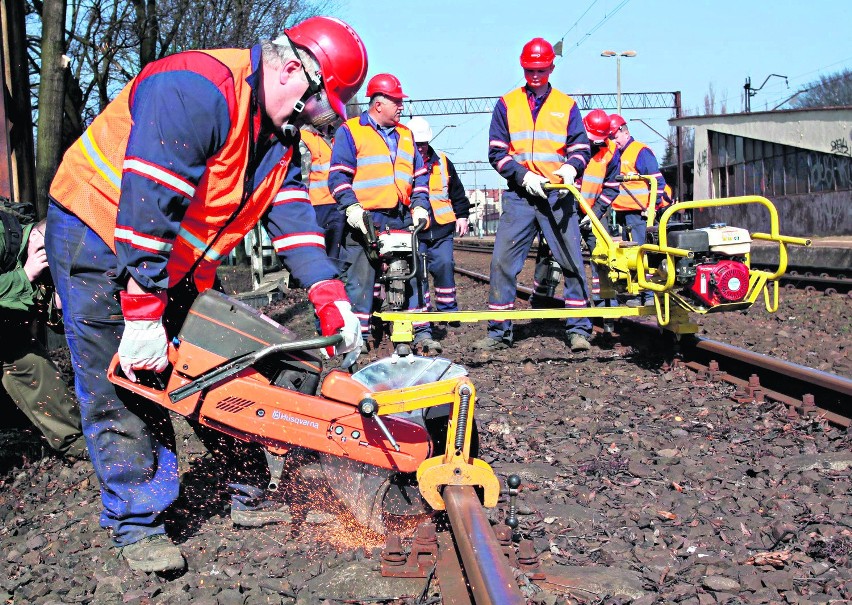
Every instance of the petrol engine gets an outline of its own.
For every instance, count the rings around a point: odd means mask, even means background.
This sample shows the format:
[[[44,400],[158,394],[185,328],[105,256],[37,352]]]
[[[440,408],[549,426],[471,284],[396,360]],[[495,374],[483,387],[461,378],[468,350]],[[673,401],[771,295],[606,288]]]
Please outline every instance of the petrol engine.
[[[672,247],[690,250],[695,254],[693,258],[675,258],[676,275],[675,282],[681,287],[680,294],[707,308],[729,303],[735,303],[743,300],[749,292],[749,269],[745,262],[745,257],[750,251],[751,236],[746,229],[730,227],[723,223],[716,223],[707,228],[667,231],[667,244]],[[661,277],[666,278],[667,263],[662,258],[659,264]]]

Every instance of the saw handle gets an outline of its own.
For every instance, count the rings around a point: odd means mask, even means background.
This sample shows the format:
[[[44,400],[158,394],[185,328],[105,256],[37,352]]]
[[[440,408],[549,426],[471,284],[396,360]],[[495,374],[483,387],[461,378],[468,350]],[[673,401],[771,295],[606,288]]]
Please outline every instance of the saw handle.
[[[167,354],[170,363],[162,373],[140,370],[136,371],[138,382],[128,379],[121,368],[118,353],[115,354],[107,371],[107,379],[114,384],[153,401],[158,402],[167,398],[165,391],[175,362],[177,358],[177,350],[174,344],[169,342]]]

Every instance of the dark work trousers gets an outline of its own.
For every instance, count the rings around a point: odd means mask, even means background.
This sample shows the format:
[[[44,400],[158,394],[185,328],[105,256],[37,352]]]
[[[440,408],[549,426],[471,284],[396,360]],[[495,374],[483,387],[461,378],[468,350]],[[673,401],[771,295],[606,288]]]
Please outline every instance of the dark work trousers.
[[[508,310],[514,308],[517,280],[536,235],[541,232],[549,244],[555,259],[562,268],[565,280],[564,298],[566,308],[587,308],[589,295],[582,262],[576,200],[571,196],[557,197],[556,192],[552,192],[548,200],[532,196],[522,196],[513,191],[506,191],[503,196],[503,206],[496,235],[490,273],[489,310]],[[511,320],[488,321],[488,336],[510,344],[514,341]],[[569,334],[576,333],[588,338],[591,334],[592,326],[590,318],[567,318],[565,331]]]
[[[592,281],[591,291],[593,303],[597,306],[617,306],[617,299],[609,299],[605,300],[600,298],[600,284],[597,265],[593,262],[590,262],[590,270]],[[601,222],[609,234],[609,220],[610,206],[597,202],[591,207],[595,215]],[[593,252],[597,242],[594,232],[590,223],[586,228],[580,229],[590,254]]]
[[[343,267],[343,278],[347,295],[352,305],[353,312],[360,320],[363,338],[367,342],[370,332],[370,320],[373,308],[378,267],[368,259],[364,236],[359,230],[354,230],[347,224],[345,228],[341,259]],[[373,210],[369,212],[378,233],[388,228],[395,230],[407,230],[412,224],[409,209],[401,205],[397,209],[386,211]],[[426,311],[424,283],[417,284],[419,278],[415,277],[409,280],[407,288],[408,300],[407,311]],[[429,322],[414,322],[415,343],[431,337],[431,327]]]
[[[114,280],[118,259],[104,241],[74,215],[51,202],[48,211],[46,249],[57,292],[62,302],[66,335],[76,379],[75,385],[82,418],[82,427],[96,475],[99,481],[103,508],[100,518],[100,526],[112,529],[115,546],[124,546],[153,535],[165,533],[162,514],[177,499],[179,488],[174,431],[166,409],[111,384],[106,377],[108,367],[118,348],[124,327],[119,298],[119,287]]]
[[[420,237],[420,252],[426,256],[427,273],[431,276],[431,286],[427,302],[430,310],[434,309],[440,312],[450,312],[458,310],[454,272],[453,245],[454,241],[455,223],[441,225],[426,232],[426,237]],[[430,235],[438,235],[431,238]]]
[[[623,226],[624,233],[623,237],[640,245],[645,244],[646,242],[647,225],[646,218],[642,216],[642,211],[637,210],[635,211],[616,211],[616,219],[618,224]],[[638,296],[638,300],[643,303],[650,300],[653,295],[648,291],[643,291]]]

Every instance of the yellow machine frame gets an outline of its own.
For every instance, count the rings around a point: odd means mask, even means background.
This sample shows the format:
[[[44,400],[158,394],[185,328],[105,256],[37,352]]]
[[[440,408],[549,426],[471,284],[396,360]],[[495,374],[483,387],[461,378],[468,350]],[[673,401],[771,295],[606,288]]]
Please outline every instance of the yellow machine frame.
[[[761,196],[748,196],[681,202],[668,206],[660,217],[658,244],[638,243],[613,238],[594,214],[576,187],[570,184],[544,185],[546,190],[561,189],[572,193],[589,218],[597,242],[590,259],[598,266],[602,299],[613,298],[618,293],[636,295],[646,290],[654,294],[654,307],[592,307],[577,309],[545,309],[523,310],[435,312],[385,311],[376,313],[377,318],[393,323],[391,340],[398,343],[414,341],[413,322],[438,321],[476,322],[490,320],[555,319],[578,317],[611,319],[635,316],[655,315],[659,325],[676,334],[689,334],[697,332],[697,325],[690,321],[689,312],[703,314],[746,309],[752,305],[762,293],[767,311],[774,312],[778,309],[779,278],[786,272],[788,256],[786,245],[810,246],[810,239],[780,235],[777,210],[771,201]],[[692,258],[693,251],[667,246],[667,228],[670,217],[682,210],[753,204],[763,206],[769,212],[770,224],[769,233],[751,233],[751,239],[775,242],[779,245],[779,263],[774,271],[751,269],[750,254],[745,255],[745,263],[749,268],[750,280],[748,293],[743,301],[706,308],[697,305],[675,292],[676,258]],[[647,175],[632,174],[623,176],[623,181],[644,180],[649,184],[649,200],[656,200],[657,180]],[[664,259],[657,267],[649,266],[648,254],[663,255]],[[651,209],[647,213],[647,226],[654,226],[655,213]]]
[[[376,415],[380,416],[417,410],[451,403],[452,410],[447,429],[446,449],[443,455],[427,459],[421,463],[416,473],[420,494],[434,510],[444,510],[445,506],[441,493],[443,487],[449,485],[467,485],[481,488],[483,506],[491,508],[496,506],[500,491],[499,481],[490,466],[485,462],[470,455],[474,423],[475,387],[466,376],[427,384],[371,393],[369,397],[377,404]]]

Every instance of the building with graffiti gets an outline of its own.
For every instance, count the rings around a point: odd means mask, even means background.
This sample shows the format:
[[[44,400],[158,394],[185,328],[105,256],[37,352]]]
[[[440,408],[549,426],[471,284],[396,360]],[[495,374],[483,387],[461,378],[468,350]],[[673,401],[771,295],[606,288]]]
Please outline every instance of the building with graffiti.
[[[693,200],[750,195],[766,196],[775,202],[785,233],[801,236],[852,235],[852,107],[836,107],[687,117],[670,120],[671,125],[695,128]],[[696,224],[702,226],[714,222],[725,222],[756,230],[768,229],[768,216],[763,216],[750,205],[715,209],[695,216]]]

